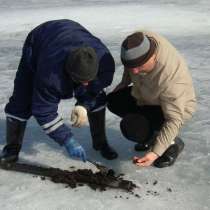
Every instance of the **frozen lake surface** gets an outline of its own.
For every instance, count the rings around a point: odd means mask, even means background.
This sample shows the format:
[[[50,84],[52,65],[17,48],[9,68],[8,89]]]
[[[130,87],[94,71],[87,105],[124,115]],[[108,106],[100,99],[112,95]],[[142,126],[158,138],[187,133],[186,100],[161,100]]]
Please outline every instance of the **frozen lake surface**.
[[[0,127],[0,150],[5,143],[5,122],[4,107],[13,90],[13,82],[20,57],[22,45],[27,34],[32,28],[41,23],[48,20],[65,18],[78,21],[107,44],[116,61],[116,72],[114,80],[108,91],[112,90],[121,79],[122,67],[119,59],[121,42],[129,34],[138,29],[146,29],[160,33],[168,38],[187,59],[193,79],[196,91],[198,103],[198,109],[192,120],[182,129],[180,136],[184,139],[186,147],[174,166],[169,168],[159,169],[153,167],[145,168],[138,168],[131,163],[131,158],[139,153],[133,151],[133,144],[124,139],[119,130],[119,119],[107,111],[107,132],[110,142],[119,154],[119,159],[112,161],[107,161],[101,158],[99,154],[91,148],[89,128],[74,129],[75,136],[85,148],[90,157],[108,166],[112,167],[119,173],[124,173],[126,178],[134,181],[141,188],[135,191],[142,197],[140,199],[129,195],[121,191],[111,190],[101,193],[85,186],[72,190],[60,184],[56,184],[26,175],[4,171],[0,170],[0,201],[2,210],[23,210],[28,209],[33,210],[37,209],[42,210],[83,210],[87,209],[96,210],[126,210],[147,209],[168,210],[210,210],[210,119],[209,115],[210,105],[210,73],[210,0],[203,0],[199,1],[191,0],[168,1],[164,0],[138,1],[125,1],[71,0],[23,0],[19,1],[5,0],[0,0]],[[20,155],[22,160],[67,169],[71,166],[78,168],[94,168],[90,165],[74,160],[69,159],[64,149],[59,146],[45,135],[33,118],[29,122],[24,140],[25,144]],[[68,124],[68,116],[75,101],[62,101],[59,110]],[[157,184],[153,186],[154,180],[158,180]],[[173,192],[168,192],[169,187]],[[156,191],[158,195],[152,195]]]

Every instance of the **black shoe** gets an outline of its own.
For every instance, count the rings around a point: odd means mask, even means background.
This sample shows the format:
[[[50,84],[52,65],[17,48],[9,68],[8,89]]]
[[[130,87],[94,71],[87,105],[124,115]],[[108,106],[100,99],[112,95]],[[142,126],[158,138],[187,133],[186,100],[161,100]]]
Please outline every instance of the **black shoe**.
[[[162,156],[155,160],[153,165],[156,167],[161,168],[170,166],[174,164],[178,156],[182,151],[184,147],[184,143],[181,139],[177,137],[175,140],[175,144],[171,145],[165,152]]]
[[[100,150],[99,148],[101,154],[105,159],[112,160],[117,158],[118,156],[117,152],[112,148],[108,145],[103,146]]]
[[[0,162],[3,163],[11,163],[16,162],[18,161],[19,149],[20,148],[14,147],[10,147],[12,146],[8,145],[4,147],[2,154],[0,157]]]
[[[150,145],[149,144],[137,143],[134,147],[135,151],[147,151],[150,147]]]

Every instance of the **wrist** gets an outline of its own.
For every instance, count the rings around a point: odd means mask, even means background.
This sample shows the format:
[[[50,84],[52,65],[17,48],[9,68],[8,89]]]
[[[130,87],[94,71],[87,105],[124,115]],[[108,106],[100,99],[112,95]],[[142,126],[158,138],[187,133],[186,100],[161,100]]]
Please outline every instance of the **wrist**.
[[[76,140],[72,137],[69,138],[64,142],[64,146],[68,147],[69,146],[70,146],[76,142]]]
[[[151,151],[155,157],[158,157],[156,158],[160,157],[156,152],[152,151]]]
[[[154,152],[152,152],[152,151],[146,154],[151,157],[149,158],[154,161],[158,158],[159,158],[159,155]]]

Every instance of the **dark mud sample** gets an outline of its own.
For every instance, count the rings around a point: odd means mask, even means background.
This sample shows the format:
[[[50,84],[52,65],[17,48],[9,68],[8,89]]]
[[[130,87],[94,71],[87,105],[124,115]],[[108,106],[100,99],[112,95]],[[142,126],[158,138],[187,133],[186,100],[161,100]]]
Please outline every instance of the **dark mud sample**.
[[[169,192],[172,192],[172,189],[171,188],[167,188],[168,193]]]
[[[138,187],[131,181],[123,179],[121,176],[115,176],[114,173],[106,174],[104,174],[100,172],[93,173],[92,170],[88,169],[79,169],[74,171],[62,170],[58,168],[38,166],[29,164],[17,163],[13,163],[15,164],[8,164],[0,165],[1,168],[8,170],[19,172],[28,173],[41,176],[41,180],[45,180],[44,177],[48,177],[52,182],[57,183],[62,183],[72,188],[75,188],[79,186],[82,186],[82,184],[88,185],[90,187],[95,190],[98,189],[102,191],[106,190],[108,188],[113,188],[120,189],[124,190],[128,192],[132,192],[134,188]]]
[[[156,185],[158,182],[156,179],[153,183],[153,185]]]
[[[146,195],[148,195],[159,196],[160,194],[156,191],[151,190],[147,190]]]

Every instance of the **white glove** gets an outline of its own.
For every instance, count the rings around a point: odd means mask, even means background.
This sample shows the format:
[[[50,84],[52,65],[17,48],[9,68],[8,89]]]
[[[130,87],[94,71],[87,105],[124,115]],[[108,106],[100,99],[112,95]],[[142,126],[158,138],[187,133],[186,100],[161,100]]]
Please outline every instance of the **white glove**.
[[[71,116],[72,126],[76,127],[80,127],[86,123],[88,118],[87,115],[87,111],[85,107],[78,105],[79,106],[75,106],[71,113]]]

